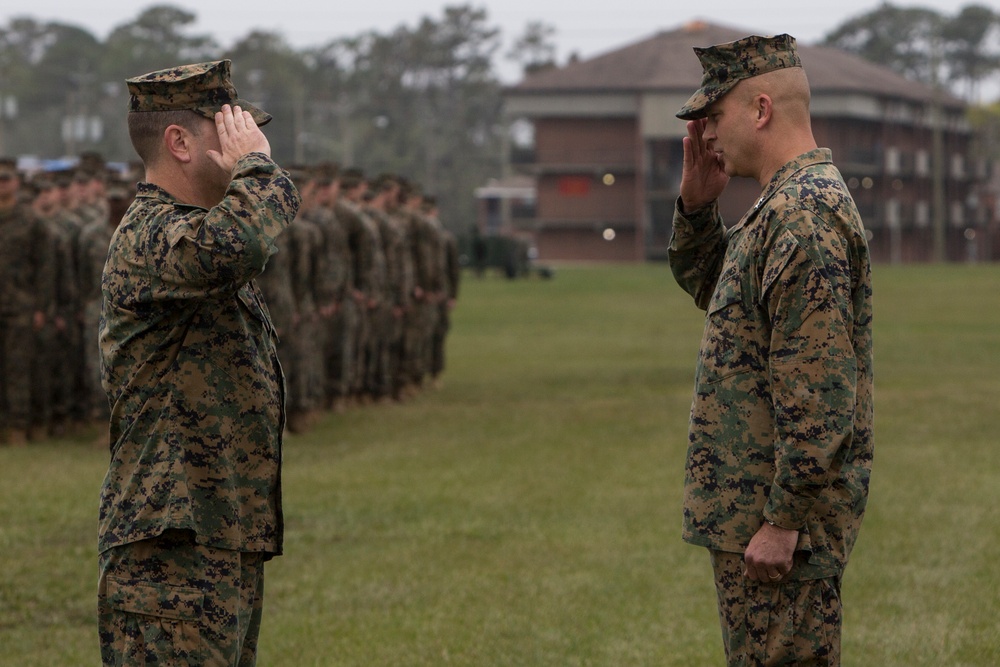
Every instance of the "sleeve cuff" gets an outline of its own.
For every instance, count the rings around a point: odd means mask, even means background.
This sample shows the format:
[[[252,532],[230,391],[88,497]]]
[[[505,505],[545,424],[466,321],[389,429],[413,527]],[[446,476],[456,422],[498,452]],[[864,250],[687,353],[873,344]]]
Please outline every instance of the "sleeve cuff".
[[[772,485],[770,494],[763,513],[765,520],[779,527],[790,530],[801,530],[805,525],[807,517],[813,503],[813,499],[797,497],[776,485]]]

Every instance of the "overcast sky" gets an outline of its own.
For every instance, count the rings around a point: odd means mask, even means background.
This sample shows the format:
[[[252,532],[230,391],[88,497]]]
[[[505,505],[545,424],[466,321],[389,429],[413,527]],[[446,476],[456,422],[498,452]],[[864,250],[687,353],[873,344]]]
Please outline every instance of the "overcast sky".
[[[279,33],[296,48],[321,45],[337,37],[352,36],[370,30],[387,32],[401,25],[415,26],[423,16],[441,17],[444,6],[464,5],[487,8],[489,23],[501,28],[505,50],[532,20],[554,26],[560,64],[573,52],[585,58],[612,50],[664,30],[674,29],[696,18],[761,34],[790,33],[803,43],[815,43],[847,19],[877,9],[882,0],[766,0],[758,3],[745,0],[719,0],[687,3],[674,0],[547,1],[535,0],[360,0],[241,0],[224,3],[189,0],[166,0],[159,2],[124,2],[120,0],[35,0],[23,2],[3,0],[0,10],[0,24],[6,25],[12,17],[27,16],[43,22],[54,21],[81,26],[103,40],[112,28],[135,19],[145,7],[162,4],[188,9],[198,18],[190,31],[197,34],[210,33],[224,48],[258,28]],[[950,16],[966,6],[979,3],[1000,12],[1000,0],[897,0],[891,3],[897,6],[931,8]],[[512,65],[502,69],[503,78],[511,78],[517,70]]]

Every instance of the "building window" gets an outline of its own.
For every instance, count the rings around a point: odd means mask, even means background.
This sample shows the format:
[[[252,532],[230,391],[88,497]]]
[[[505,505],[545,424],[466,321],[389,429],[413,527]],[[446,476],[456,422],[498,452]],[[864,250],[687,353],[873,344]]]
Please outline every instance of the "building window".
[[[885,154],[885,166],[886,172],[890,175],[895,175],[901,172],[901,157],[899,149],[896,147],[887,147]]]
[[[558,182],[558,190],[560,195],[572,197],[582,197],[587,196],[590,192],[592,180],[590,176],[562,176]]]
[[[964,207],[961,201],[953,201],[951,205],[951,222],[953,226],[959,227],[964,224]]]
[[[986,180],[989,176],[989,161],[985,158],[979,158],[976,163],[976,178],[979,180]]]
[[[665,191],[673,195],[678,191],[683,161],[683,143],[678,140],[652,140],[647,143],[646,159],[647,181],[647,189],[651,191]]]
[[[510,160],[512,164],[532,164],[535,160],[535,126],[527,119],[521,118],[513,121],[509,126],[508,131],[510,154]]]
[[[535,144],[535,128],[533,123],[527,119],[523,118],[518,118],[510,123],[509,128],[509,135],[511,140],[514,145],[520,148],[532,149]]]
[[[965,166],[964,159],[962,154],[957,153],[952,155],[951,166],[951,174],[953,179],[965,179]]]
[[[886,211],[885,209],[886,223],[891,227],[898,227],[900,224],[900,201],[897,199],[889,199],[886,203]]]
[[[920,200],[915,203],[914,212],[914,221],[917,227],[927,228],[930,223],[930,207],[927,201],[924,200]]]
[[[924,177],[930,176],[930,158],[929,153],[925,150],[921,149],[916,152],[915,168],[917,176]]]
[[[486,223],[485,233],[488,235],[494,235],[498,233],[501,228],[503,223],[501,201],[499,197],[491,197],[484,200],[485,208],[485,219]]]

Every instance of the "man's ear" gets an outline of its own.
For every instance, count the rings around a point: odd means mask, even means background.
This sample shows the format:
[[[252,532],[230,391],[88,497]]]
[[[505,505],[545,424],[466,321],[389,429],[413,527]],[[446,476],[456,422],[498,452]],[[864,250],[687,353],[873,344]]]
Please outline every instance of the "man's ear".
[[[192,150],[193,146],[191,133],[184,127],[177,125],[170,125],[164,131],[164,144],[168,153],[175,159],[180,162],[187,163],[192,160]]]
[[[757,116],[757,121],[756,125],[758,129],[762,128],[770,122],[773,110],[773,104],[771,98],[766,94],[759,94],[755,100],[755,105]]]

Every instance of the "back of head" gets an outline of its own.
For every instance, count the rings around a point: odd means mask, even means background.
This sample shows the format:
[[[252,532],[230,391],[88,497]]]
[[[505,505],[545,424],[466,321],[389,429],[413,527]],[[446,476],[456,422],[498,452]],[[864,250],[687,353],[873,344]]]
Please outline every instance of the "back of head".
[[[351,191],[363,184],[367,184],[363,171],[357,168],[349,168],[342,171],[340,175],[340,179],[341,189],[344,191]]]
[[[130,138],[137,153],[147,167],[158,158],[160,142],[165,129],[171,125],[178,125],[196,133],[196,128],[205,125],[198,120],[203,117],[213,121],[216,114],[224,105],[239,106],[250,113],[257,125],[265,125],[272,117],[252,104],[240,98],[230,79],[231,60],[222,60],[179,66],[147,73],[125,80],[130,94],[128,120]]]
[[[154,111],[128,114],[127,123],[130,140],[136,153],[146,169],[156,164],[161,154],[162,144],[165,130],[172,125],[178,125],[197,135],[202,124],[200,116],[188,110],[176,111]]]
[[[776,121],[782,126],[788,123],[798,126],[809,123],[810,88],[805,71],[800,67],[775,70],[747,80],[742,84],[749,87],[753,94],[766,94],[771,98],[776,114]]]

